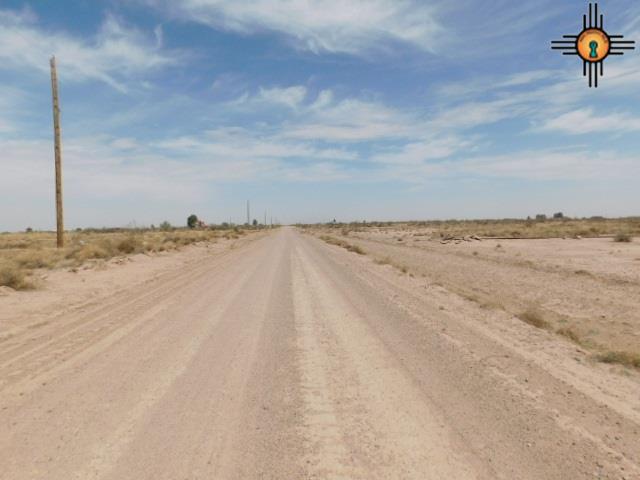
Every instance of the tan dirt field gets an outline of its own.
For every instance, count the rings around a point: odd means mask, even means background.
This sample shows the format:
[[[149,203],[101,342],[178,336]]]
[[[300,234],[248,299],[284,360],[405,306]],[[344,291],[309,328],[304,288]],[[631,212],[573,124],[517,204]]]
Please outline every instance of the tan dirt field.
[[[396,227],[347,229],[315,228],[309,231],[330,241],[334,239],[352,247],[357,247],[373,259],[405,270],[407,274],[425,278],[470,301],[497,312],[505,312],[565,336],[596,354],[605,355],[612,352],[626,353],[640,368],[640,241],[619,244],[610,238],[558,239],[459,240],[442,243],[439,235],[429,228],[409,228],[405,225]]]
[[[495,253],[495,244],[425,245],[407,238],[403,243],[369,234],[344,239],[363,246],[363,255],[292,228],[283,229],[152,256],[139,255],[99,269],[53,271],[39,291],[8,292],[0,301],[0,479],[16,479],[224,479],[506,479],[640,479],[640,373],[591,361],[590,350],[520,320],[506,310],[466,299],[455,289],[476,287],[481,295],[500,293],[499,301],[508,307],[534,283],[540,294],[529,293],[551,312],[587,308],[578,301],[581,290],[590,303],[597,291],[603,310],[614,319],[608,292],[616,292],[621,312],[632,312],[632,293],[637,293],[636,277],[622,267],[592,266],[590,249],[612,250],[622,266],[636,254],[602,241],[574,246],[575,255],[560,252],[561,240],[539,251],[505,244],[505,253]],[[408,274],[375,258],[379,254],[408,263]],[[546,257],[532,268],[517,262]],[[571,309],[558,301],[567,291]],[[568,273],[579,268],[592,272],[588,275]]]

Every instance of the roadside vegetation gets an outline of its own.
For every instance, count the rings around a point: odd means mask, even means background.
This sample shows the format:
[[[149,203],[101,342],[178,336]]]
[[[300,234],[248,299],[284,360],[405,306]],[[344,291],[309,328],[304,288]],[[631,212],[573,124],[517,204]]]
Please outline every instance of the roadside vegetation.
[[[70,231],[65,234],[65,247],[61,249],[56,248],[56,237],[54,232],[42,232],[8,233],[0,234],[0,287],[7,287],[17,290],[29,290],[37,287],[37,281],[33,276],[34,271],[40,269],[77,268],[89,262],[97,263],[120,257],[143,253],[156,253],[172,251],[193,244],[203,242],[214,242],[218,239],[236,239],[254,230],[253,228],[245,229],[226,225],[199,229],[193,228],[175,228],[165,221],[159,228],[147,229],[90,229]]]
[[[338,246],[344,248],[349,251],[361,255],[365,255],[366,253],[362,248],[356,245],[351,244],[345,241],[326,235],[322,235],[320,238],[327,243],[333,245]]]
[[[312,230],[323,229],[334,231],[343,236],[347,236],[353,233],[366,232],[372,229],[379,231],[391,230],[401,235],[406,231],[406,235],[427,236],[435,239],[442,238],[478,236],[485,238],[521,238],[525,239],[544,238],[590,238],[607,236],[618,242],[631,242],[634,237],[640,237],[640,217],[634,217],[611,219],[601,217],[579,218],[569,218],[557,212],[553,217],[541,214],[525,219],[450,220],[419,221],[411,222],[370,222],[332,223],[298,226]]]

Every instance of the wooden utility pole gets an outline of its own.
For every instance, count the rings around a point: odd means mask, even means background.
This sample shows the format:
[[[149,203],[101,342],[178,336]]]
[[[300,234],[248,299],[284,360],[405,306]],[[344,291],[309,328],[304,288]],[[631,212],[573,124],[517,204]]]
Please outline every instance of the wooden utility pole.
[[[58,249],[64,246],[63,198],[62,189],[62,161],[60,123],[60,115],[57,73],[55,55],[50,60],[53,107],[54,137],[55,147],[54,146],[55,158],[56,204],[57,245]]]

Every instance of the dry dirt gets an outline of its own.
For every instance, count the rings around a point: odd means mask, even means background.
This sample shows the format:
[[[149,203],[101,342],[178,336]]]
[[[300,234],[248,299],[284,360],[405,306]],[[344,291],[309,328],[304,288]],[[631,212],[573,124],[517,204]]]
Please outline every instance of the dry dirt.
[[[372,258],[406,269],[407,273],[425,278],[455,293],[488,309],[517,316],[530,312],[547,323],[550,330],[571,331],[579,343],[593,352],[602,353],[620,351],[627,352],[640,359],[640,241],[629,243],[616,243],[610,238],[568,239],[459,241],[443,244],[423,229],[368,228],[342,235],[340,230],[332,229],[313,232],[320,234],[328,234],[351,245],[358,246]]]
[[[457,479],[640,479],[640,382],[635,371],[620,375],[588,360],[589,353],[562,338],[519,321],[507,312],[483,308],[427,277],[403,275],[394,267],[376,264],[372,256],[355,254],[288,227],[273,233],[217,244],[153,258],[142,257],[99,271],[61,272],[50,275],[45,291],[0,295],[0,479]],[[454,248],[441,261],[481,261]],[[376,240],[360,240],[364,246],[396,249]],[[491,266],[495,253],[489,249],[482,261]]]

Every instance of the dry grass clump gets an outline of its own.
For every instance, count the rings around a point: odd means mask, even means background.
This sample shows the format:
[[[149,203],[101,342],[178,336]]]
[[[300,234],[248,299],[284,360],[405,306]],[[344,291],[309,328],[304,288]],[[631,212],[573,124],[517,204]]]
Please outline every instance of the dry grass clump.
[[[542,215],[540,219],[502,219],[468,220],[423,221],[407,222],[369,222],[341,223],[317,225],[303,225],[308,229],[323,229],[342,233],[345,237],[351,232],[364,232],[389,233],[396,240],[399,231],[410,231],[413,236],[422,235],[429,235],[435,238],[448,236],[455,237],[463,237],[473,235],[477,235],[481,237],[506,238],[577,238],[597,237],[603,235],[614,235],[618,232],[624,232],[631,237],[640,235],[640,217],[634,217],[611,219],[601,217],[581,218],[549,218]]]
[[[77,267],[89,261],[108,260],[115,257],[140,253],[168,251],[203,241],[212,242],[230,232],[234,239],[246,233],[242,230],[188,230],[184,229],[158,230],[88,229],[81,231],[66,232],[66,248],[56,249],[55,232],[10,233],[0,235],[0,286],[7,286],[17,290],[32,289],[35,285],[28,279],[31,271],[38,269],[47,269]]]
[[[613,364],[618,364],[626,366],[640,369],[640,354],[636,354],[627,352],[617,351],[611,351],[596,355],[596,359],[602,363]]]
[[[390,257],[388,255],[387,257],[381,258],[376,258],[373,262],[379,265],[391,265],[392,263],[392,261]]]
[[[51,268],[56,264],[60,257],[59,253],[53,252],[49,250],[41,249],[34,250],[25,250],[24,252],[17,254],[14,258],[14,262],[21,268],[30,269],[47,268]]]
[[[550,327],[550,323],[545,319],[540,311],[534,308],[531,308],[517,316],[518,318],[528,324],[540,329],[548,330]]]
[[[72,259],[81,264],[89,260],[107,259],[112,258],[115,254],[115,249],[111,241],[106,240],[95,243],[89,244],[75,248],[67,254],[67,259]]]
[[[338,246],[344,248],[349,251],[361,255],[365,255],[366,253],[360,246],[354,245],[348,243],[342,240],[326,235],[322,235],[320,238],[327,243],[333,245]]]
[[[126,254],[130,254],[137,253],[142,251],[142,243],[139,239],[132,235],[124,238],[120,240],[116,243],[116,248],[118,252]]]
[[[621,232],[620,232],[616,234],[614,238],[614,242],[621,243],[631,243],[633,239],[633,237],[627,233]]]
[[[345,248],[349,251],[360,255],[364,255],[366,254],[364,250],[360,247],[356,245],[347,245]]]
[[[565,327],[557,330],[556,333],[560,335],[565,337],[571,341],[579,345],[583,344],[578,334],[574,330],[569,327]]]
[[[0,286],[10,287],[15,290],[30,290],[36,287],[33,282],[27,278],[26,270],[11,262],[7,262],[0,264]]]

